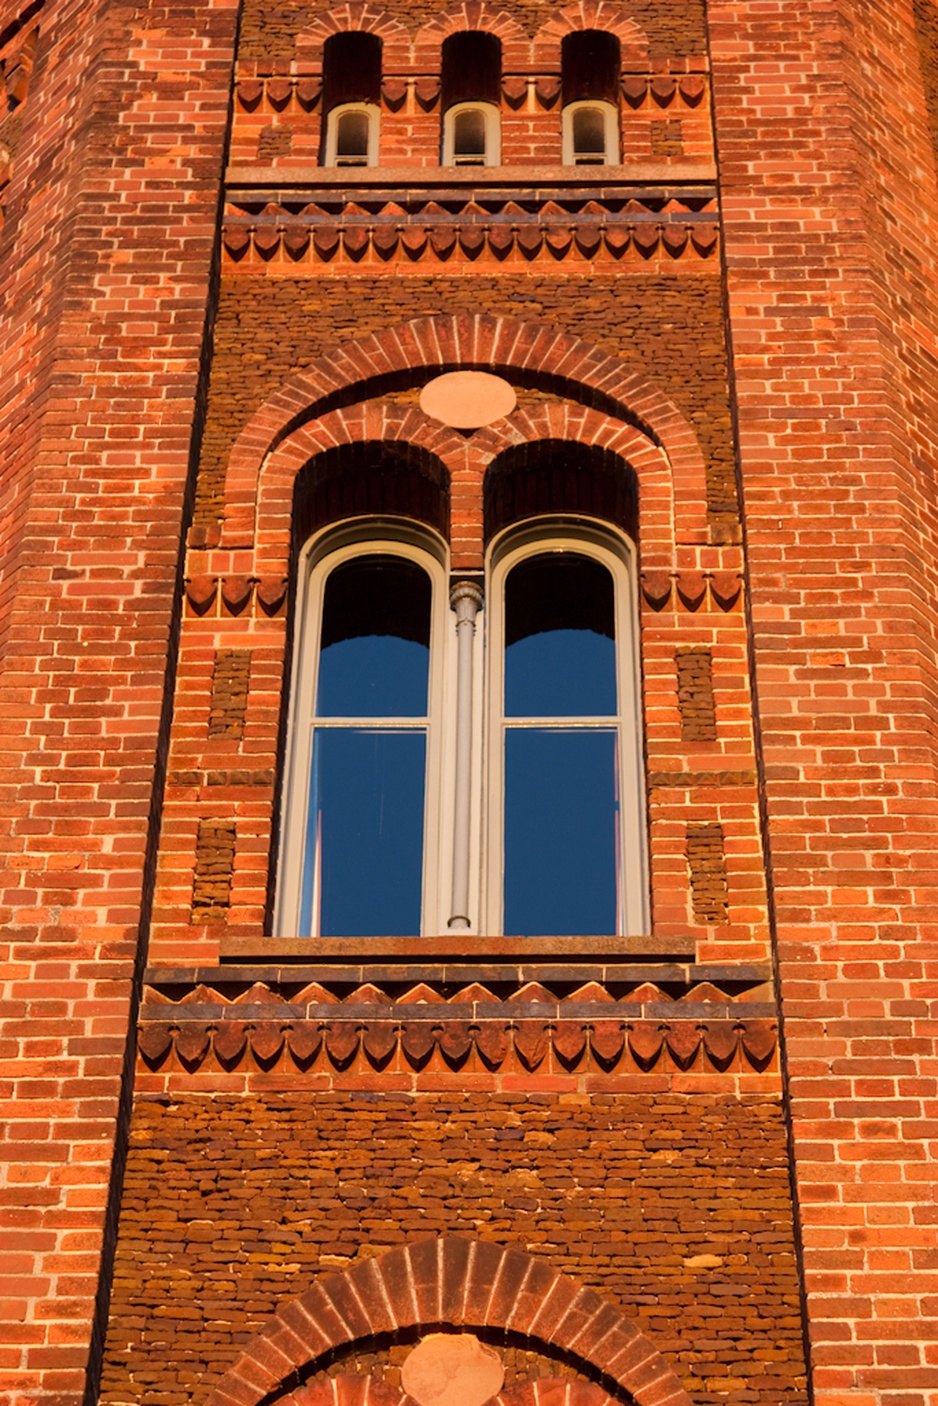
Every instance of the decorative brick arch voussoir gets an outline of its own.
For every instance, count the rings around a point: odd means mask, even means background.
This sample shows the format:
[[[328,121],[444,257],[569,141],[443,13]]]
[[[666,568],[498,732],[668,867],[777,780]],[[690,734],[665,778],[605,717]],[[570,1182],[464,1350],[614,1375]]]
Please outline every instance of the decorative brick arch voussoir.
[[[405,372],[440,372],[460,368],[484,369],[516,379],[519,372],[542,376],[545,384],[568,391],[573,399],[601,401],[604,412],[634,425],[663,450],[670,467],[676,510],[685,542],[707,543],[705,464],[692,428],[671,400],[650,379],[576,336],[539,324],[504,317],[460,314],[430,316],[389,328],[347,344],[319,360],[272,395],[254,415],[237,439],[229,461],[226,483],[225,536],[228,544],[247,545],[239,535],[245,528],[244,505],[251,496],[257,497],[262,464],[290,434],[318,417],[332,396],[347,396],[351,387],[359,387],[362,402],[374,395],[381,378]]]
[[[414,52],[424,62],[436,66],[443,41],[451,35],[471,30],[483,31],[500,39],[503,46],[503,66],[511,67],[518,62],[524,62],[529,41],[529,37],[515,18],[497,4],[490,4],[483,0],[463,0],[461,3],[446,8],[417,31],[414,41]],[[525,47],[523,52],[515,49],[520,45]]]
[[[334,34],[351,31],[373,33],[383,41],[383,68],[407,62],[410,46],[410,37],[404,25],[386,11],[363,0],[350,0],[346,4],[339,6],[317,17],[297,35],[295,52],[297,63],[303,71],[321,67],[324,43]]]
[[[249,482],[244,498],[233,497],[241,513],[240,519],[233,517],[234,530],[250,535],[255,543],[255,572],[267,574],[286,572],[290,551],[294,485],[297,474],[317,455],[343,445],[371,442],[398,443],[421,448],[441,462],[451,481],[463,470],[467,457],[467,440],[426,416],[420,409],[370,402],[327,413],[318,420],[296,430],[284,440],[263,464],[257,493]]]
[[[517,1249],[450,1235],[394,1249],[380,1257],[361,1261],[344,1272],[324,1275],[306,1293],[282,1307],[267,1327],[253,1340],[208,1397],[207,1406],[254,1406],[320,1358],[357,1341],[416,1327],[433,1331],[442,1326],[471,1331],[486,1328],[505,1330],[551,1346],[599,1372],[640,1406],[690,1406],[690,1399],[667,1362],[617,1306],[544,1261]]]
[[[636,474],[639,492],[639,533],[646,570],[651,563],[666,570],[673,564],[676,541],[694,533],[693,511],[684,523],[686,503],[675,504],[671,468],[662,449],[635,427],[582,405],[547,403],[528,410],[524,408],[473,435],[473,448],[482,454],[488,465],[507,449],[544,440],[565,441],[612,451],[628,463]]]
[[[604,0],[581,0],[581,3],[567,6],[554,12],[535,34],[533,43],[539,52],[545,47],[557,46],[558,58],[560,41],[569,33],[585,30],[597,30],[616,35],[621,43],[623,65],[648,64],[648,37],[633,17],[625,10]]]

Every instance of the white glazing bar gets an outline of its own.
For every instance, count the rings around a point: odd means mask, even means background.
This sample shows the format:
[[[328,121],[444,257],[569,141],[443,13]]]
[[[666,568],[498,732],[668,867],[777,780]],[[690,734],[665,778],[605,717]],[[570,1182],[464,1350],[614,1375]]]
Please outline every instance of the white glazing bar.
[[[473,686],[473,645],[476,617],[483,602],[482,590],[472,582],[463,581],[453,584],[450,595],[451,604],[456,613],[457,647],[457,691],[454,842],[451,916],[447,924],[450,930],[467,930],[471,925],[468,911],[469,898],[472,771],[471,767]]]

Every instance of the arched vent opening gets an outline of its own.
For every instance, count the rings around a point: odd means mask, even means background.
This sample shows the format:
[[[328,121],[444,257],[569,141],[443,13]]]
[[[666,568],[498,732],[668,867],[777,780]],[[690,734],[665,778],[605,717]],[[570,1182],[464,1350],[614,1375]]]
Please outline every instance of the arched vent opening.
[[[599,30],[584,30],[570,33],[564,37],[562,44],[562,96],[564,105],[582,101],[599,101],[617,105],[621,59],[621,46],[617,36]]]
[[[317,456],[298,474],[294,491],[294,546],[301,546],[316,530],[345,518],[368,515],[407,517],[431,527],[447,538],[449,531],[449,487],[447,470],[436,457],[413,445],[379,442],[340,445]]]
[[[443,112],[454,105],[467,102],[499,104],[501,79],[501,42],[496,36],[473,30],[450,35],[444,42],[442,48],[441,93]]]
[[[323,53],[323,111],[327,114],[335,107],[350,103],[378,103],[380,99],[382,51],[382,43],[377,35],[360,31],[348,31],[332,35],[325,42]]]
[[[548,440],[512,447],[496,459],[487,472],[484,491],[485,536],[487,542],[505,527],[530,517],[546,514],[577,514],[603,520],[636,537],[638,500],[636,475],[629,465],[611,451],[567,441]]]

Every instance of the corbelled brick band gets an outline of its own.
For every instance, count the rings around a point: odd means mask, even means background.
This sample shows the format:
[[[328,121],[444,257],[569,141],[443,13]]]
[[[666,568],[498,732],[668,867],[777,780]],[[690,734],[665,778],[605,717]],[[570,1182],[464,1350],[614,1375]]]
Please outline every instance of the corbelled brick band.
[[[325,1275],[306,1293],[283,1307],[264,1331],[256,1337],[208,1398],[207,1406],[256,1406],[319,1358],[348,1343],[412,1327],[497,1328],[549,1344],[614,1381],[641,1406],[690,1406],[690,1400],[670,1366],[620,1309],[599,1294],[522,1251],[448,1235],[398,1248],[380,1257],[359,1262],[343,1274]],[[578,1402],[575,1406],[598,1406],[598,1402]]]

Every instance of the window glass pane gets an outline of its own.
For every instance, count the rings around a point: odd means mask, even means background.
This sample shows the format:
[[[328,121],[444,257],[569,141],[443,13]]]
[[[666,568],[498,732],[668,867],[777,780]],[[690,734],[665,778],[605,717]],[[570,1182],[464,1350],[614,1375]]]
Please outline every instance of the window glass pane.
[[[485,116],[480,110],[469,110],[458,113],[454,120],[454,154],[457,160],[467,161],[472,160],[480,162],[484,160],[486,147],[485,140]]]
[[[504,934],[513,936],[612,935],[618,930],[619,830],[617,739],[614,730],[507,729],[506,746]]]
[[[420,934],[421,920],[426,735],[422,730],[376,730],[340,728],[315,731],[301,913],[301,936],[315,929],[314,914],[319,913],[318,931],[321,936],[403,936]]]
[[[510,717],[611,716],[617,712],[614,624],[614,583],[610,572],[597,561],[572,553],[552,553],[522,561],[510,571],[506,584],[505,714]]]
[[[579,159],[603,159],[605,155],[606,140],[605,131],[605,116],[600,108],[580,108],[573,114],[573,142],[575,157]]]
[[[336,137],[336,157],[347,164],[356,163],[365,164],[368,156],[369,120],[368,114],[360,111],[351,111],[339,115]]]
[[[427,573],[417,565],[398,557],[377,555],[360,558],[337,567],[326,579],[316,699],[316,714],[321,717],[423,717],[427,713],[431,584]]]

